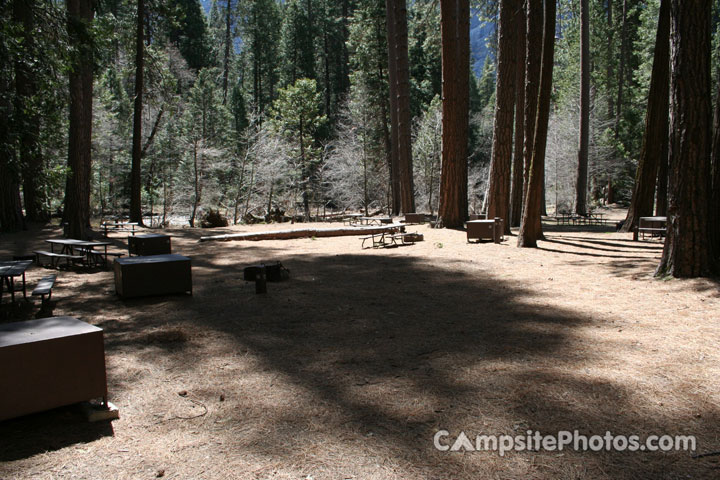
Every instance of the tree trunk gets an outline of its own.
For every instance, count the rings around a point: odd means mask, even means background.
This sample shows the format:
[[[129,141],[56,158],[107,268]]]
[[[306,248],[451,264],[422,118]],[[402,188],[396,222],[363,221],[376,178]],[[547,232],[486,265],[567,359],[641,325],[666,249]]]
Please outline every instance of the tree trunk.
[[[15,121],[22,126],[19,130],[19,146],[18,157],[22,170],[22,184],[25,213],[28,220],[35,221],[45,220],[48,216],[44,211],[45,199],[41,183],[43,164],[39,141],[40,131],[40,119],[31,103],[37,92],[37,84],[31,67],[31,63],[27,61],[17,61],[15,65],[15,84],[16,90]],[[13,19],[17,24],[22,26],[22,34],[23,48],[27,55],[33,57],[40,54],[36,49],[33,36],[35,24],[33,9],[35,3],[21,0],[13,0]]]
[[[323,33],[323,55],[324,77],[324,91],[325,103],[324,114],[330,116],[331,102],[331,87],[332,89],[330,74],[330,49],[329,28],[326,21],[327,17],[325,15]]]
[[[669,157],[669,135],[666,134],[662,141],[662,145],[661,154],[659,160],[656,193],[655,215],[660,216],[667,216],[668,194],[668,181],[669,173],[668,169]]]
[[[523,5],[517,9],[515,26],[516,32],[516,49],[515,120],[514,144],[510,209],[510,227],[516,227],[520,225],[522,210],[524,175],[523,146],[524,134],[525,83],[526,41],[527,20],[525,6]]]
[[[200,170],[198,158],[198,141],[193,141],[193,172],[194,194],[192,209],[190,218],[189,219],[189,223],[190,227],[194,227],[198,208],[201,200],[201,195]]]
[[[141,172],[142,146],[142,121],[143,99],[144,41],[144,0],[137,0],[136,48],[136,56],[135,60],[136,68],[135,76],[133,128],[132,149],[131,178],[130,213],[130,221],[137,222],[142,225],[142,195]]]
[[[657,276],[692,277],[711,275],[711,250],[709,234],[710,172],[711,121],[710,62],[710,33],[711,3],[704,0],[671,0],[671,120],[669,196],[668,209],[668,230],[661,261],[656,272]]]
[[[618,80],[617,91],[615,127],[615,139],[619,138],[620,122],[622,117],[623,103],[625,69],[625,65],[627,56],[627,0],[623,0],[622,16],[619,59],[617,82]]]
[[[227,102],[228,85],[230,62],[230,52],[232,40],[231,25],[231,4],[232,0],[227,0],[226,7],[226,23],[224,52],[223,65],[223,80],[222,84],[223,90],[223,99],[222,104],[226,106]]]
[[[541,62],[543,38],[543,23],[542,0],[528,0],[527,5],[526,66],[524,120],[524,131],[525,135],[523,148],[524,170],[523,195],[523,209],[529,183],[529,175],[534,145],[535,128],[537,117],[538,99],[541,69]]]
[[[394,32],[396,37],[395,46],[396,66],[397,70],[396,77],[397,85],[396,89],[398,114],[398,134],[397,138],[398,150],[398,164],[400,183],[401,207],[403,212],[415,212],[415,207],[412,156],[411,135],[410,88],[408,50],[408,33],[406,0],[394,0],[394,13],[395,27]]]
[[[556,11],[555,0],[546,0],[544,10],[543,43],[541,61],[542,66],[538,100],[538,106],[530,170],[529,183],[526,196],[523,216],[518,237],[518,247],[537,247],[537,240],[543,239],[541,220],[541,211],[543,201],[544,165],[551,97],[554,54]],[[539,15],[539,1],[529,0],[529,7],[528,16]]]
[[[469,0],[440,0],[441,13],[442,67],[442,164],[438,219],[440,225],[449,228],[461,228],[467,217],[468,202],[467,197],[467,183],[468,179],[467,168],[469,97]]]
[[[580,104],[580,125],[576,187],[576,193],[575,212],[579,215],[587,215],[587,196],[589,137],[590,105],[590,78],[589,15],[588,0],[581,0],[581,81]]]
[[[640,153],[631,203],[622,230],[626,232],[632,231],[637,225],[640,217],[652,215],[656,182],[658,178],[658,168],[662,160],[664,146],[668,137],[669,83],[669,53],[670,15],[669,0],[661,0],[660,11],[654,54],[653,67],[648,97],[648,102],[642,148]]]
[[[20,201],[20,192],[17,173],[9,160],[9,156],[2,155],[0,158],[0,232],[10,232],[25,228],[25,224]],[[4,123],[4,120],[0,120]]]
[[[91,149],[92,127],[93,77],[93,47],[89,43],[91,25],[94,15],[92,0],[67,0],[66,4],[68,15],[68,30],[71,42],[79,51],[73,59],[69,77],[69,91],[70,95],[69,120],[68,172],[66,185],[64,219],[66,224],[65,235],[70,238],[87,239],[90,219]]]
[[[397,37],[395,33],[396,25],[394,11],[394,0],[386,0],[387,43],[388,53],[388,83],[390,111],[390,153],[391,157],[390,168],[390,178],[392,197],[391,212],[396,215],[400,213],[401,207],[401,188],[399,164],[398,125],[399,120],[398,116],[397,71],[397,66],[396,62],[397,58],[395,53],[397,49],[396,45]]]
[[[606,7],[606,15],[608,31],[606,49],[607,58],[606,77],[606,83],[608,108],[607,117],[612,118],[615,116],[614,101],[612,93],[613,65],[612,59],[614,55],[614,33],[615,27],[613,23],[613,0],[608,0]]]
[[[380,123],[382,132],[382,136],[387,166],[390,173],[388,192],[390,196],[388,200],[388,205],[390,213],[394,212],[396,201],[399,212],[399,201],[400,197],[399,190],[399,182],[394,182],[393,166],[398,164],[393,162],[391,134],[388,128],[388,102],[381,99],[379,104],[381,119]],[[382,82],[384,78],[382,64],[378,60],[378,81]]]
[[[515,18],[516,11],[521,7],[518,0],[501,0],[499,10],[497,75],[496,86],[496,95],[488,200],[488,218],[503,218],[505,234],[510,234],[510,223],[509,218],[511,163],[513,140],[513,118],[515,99],[515,65],[516,61]]]
[[[353,236],[379,234],[384,233],[397,232],[400,226],[384,225],[382,226],[361,226],[333,228],[305,228],[289,230],[278,230],[258,232],[227,234],[208,236],[201,236],[200,242],[211,241],[223,241],[238,240],[253,241],[274,240],[295,239],[299,238]]]
[[[709,208],[710,216],[710,240],[713,250],[711,253],[714,264],[714,268],[716,272],[720,270],[720,81],[718,87],[718,93],[716,97],[716,104],[714,113],[711,164],[711,203]]]
[[[310,179],[311,175],[310,168],[307,162],[305,153],[304,132],[304,124],[303,119],[301,116],[299,124],[300,153],[302,169],[302,177],[301,184],[303,185],[302,200],[303,200],[304,216],[305,222],[309,222],[311,214],[309,201],[310,193],[309,195]],[[267,214],[271,214],[269,210]]]

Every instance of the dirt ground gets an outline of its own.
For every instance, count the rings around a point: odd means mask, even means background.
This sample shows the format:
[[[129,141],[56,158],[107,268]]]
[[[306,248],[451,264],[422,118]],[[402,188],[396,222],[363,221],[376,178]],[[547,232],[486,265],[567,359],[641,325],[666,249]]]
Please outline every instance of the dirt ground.
[[[462,231],[409,228],[425,235],[424,243],[391,249],[362,249],[358,237],[242,242],[198,242],[201,235],[289,228],[285,225],[237,226],[216,230],[170,229],[174,252],[192,257],[193,294],[122,300],[115,294],[112,273],[104,270],[60,270],[50,311],[41,311],[39,298],[13,309],[3,298],[0,322],[54,315],[71,315],[104,328],[110,400],[120,408],[120,420],[88,424],[75,406],[0,422],[0,478],[5,479],[368,479],[549,479],[720,478],[720,284],[715,280],[657,280],[652,277],[663,247],[659,241],[632,242],[631,234],[615,233],[614,228],[548,227],[538,249],[518,249],[515,235],[500,243],[468,244]],[[524,435],[529,430],[547,435],[576,430],[585,435],[695,435],[697,452],[513,451],[502,456],[490,451],[437,451],[432,442],[438,430],[450,432],[440,443],[450,444],[464,431],[474,444],[475,435]],[[256,295],[254,283],[243,282],[243,267],[263,261],[281,261],[292,272],[290,281],[268,284],[268,294]],[[0,236],[0,258],[29,252],[61,232],[56,226]],[[47,270],[33,266],[27,273],[32,287]],[[126,237],[111,233],[114,250],[126,250]]]

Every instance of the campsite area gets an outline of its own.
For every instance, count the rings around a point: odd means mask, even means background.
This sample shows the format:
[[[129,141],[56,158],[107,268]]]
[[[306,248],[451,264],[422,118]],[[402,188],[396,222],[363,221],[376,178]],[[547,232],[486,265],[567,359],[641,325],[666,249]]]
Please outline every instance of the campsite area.
[[[720,300],[717,281],[708,278],[659,280],[652,277],[663,248],[659,240],[638,241],[611,228],[548,227],[538,249],[515,249],[515,235],[499,243],[468,244],[463,231],[418,226],[407,229],[425,234],[423,242],[396,248],[362,249],[358,237],[257,241],[198,241],[208,230],[184,228],[159,230],[172,236],[173,251],[192,258],[193,294],[123,300],[115,294],[112,269],[61,269],[48,307],[41,312],[39,299],[4,307],[2,322],[52,315],[70,315],[104,329],[109,397],[120,410],[119,420],[89,424],[75,405],[0,423],[0,477],[4,479],[83,478],[274,479],[689,478],[712,478],[720,475],[720,456],[692,457],[719,450]],[[587,436],[600,435],[694,435],[698,443],[694,452],[543,451],[438,451],[432,440],[440,429],[450,432],[440,443],[450,445],[464,431],[474,444],[476,435],[525,435],[529,430],[547,435],[576,430]],[[6,257],[37,249],[45,238],[62,235],[59,227],[48,226],[3,236],[0,255]],[[244,266],[279,261],[290,270],[290,280],[267,284],[267,294],[255,294],[255,283],[243,281]],[[281,229],[288,225],[246,225],[211,230],[215,234]],[[34,266],[27,273],[31,285],[48,271]],[[115,250],[126,248],[126,236],[109,234]]]

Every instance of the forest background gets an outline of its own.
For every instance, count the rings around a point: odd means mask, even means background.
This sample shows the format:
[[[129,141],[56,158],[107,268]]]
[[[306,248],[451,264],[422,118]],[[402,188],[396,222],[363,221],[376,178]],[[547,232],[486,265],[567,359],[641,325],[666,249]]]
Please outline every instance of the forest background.
[[[93,58],[91,191],[89,208],[94,216],[125,215],[131,206],[134,114],[137,80],[137,26],[143,26],[142,129],[135,156],[140,160],[141,207],[150,225],[196,224],[212,208],[233,223],[293,217],[299,219],[327,209],[357,209],[368,213],[391,210],[390,157],[390,110],[388,104],[386,9],[384,0],[212,0],[96,1],[93,25],[85,30]],[[69,69],[80,52],[67,28],[64,2],[17,0],[3,3],[0,52],[7,61],[0,80],[2,174],[20,183],[26,217],[32,221],[58,214],[63,206],[68,167]],[[658,21],[659,0],[590,0],[591,93],[588,192],[590,204],[629,202],[640,152]],[[441,63],[440,12],[437,0],[415,0],[407,3],[413,177],[416,209],[433,215],[438,209],[441,151]],[[550,210],[567,211],[574,209],[580,105],[580,0],[559,0],[557,6],[555,62],[545,175],[545,200]],[[471,213],[483,209],[488,187],[496,90],[498,1],[472,1],[469,166],[468,202]],[[713,82],[718,83],[719,2],[713,1]],[[16,76],[25,71],[32,71],[22,86]],[[14,226],[6,217],[2,229]]]

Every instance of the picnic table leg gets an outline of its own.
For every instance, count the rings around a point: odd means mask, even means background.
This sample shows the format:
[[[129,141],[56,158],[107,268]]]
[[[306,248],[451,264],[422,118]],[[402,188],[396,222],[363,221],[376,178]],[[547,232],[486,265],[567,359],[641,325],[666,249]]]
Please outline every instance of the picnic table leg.
[[[23,289],[23,296],[25,300],[27,300],[26,291],[26,276],[24,270],[22,275]]]

